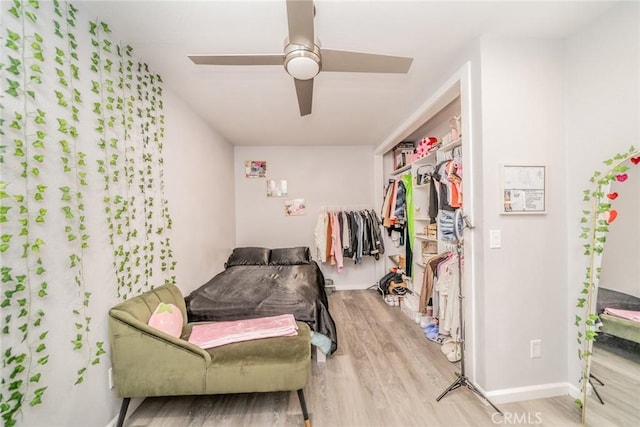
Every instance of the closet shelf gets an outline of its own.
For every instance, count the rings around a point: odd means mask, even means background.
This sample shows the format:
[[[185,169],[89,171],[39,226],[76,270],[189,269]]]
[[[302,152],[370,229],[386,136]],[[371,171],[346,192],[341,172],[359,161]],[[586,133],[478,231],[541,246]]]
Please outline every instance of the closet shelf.
[[[423,217],[416,217],[413,219],[420,221],[431,221],[431,218]]]
[[[408,164],[391,172],[391,175],[398,175],[411,169],[411,164]]]
[[[415,166],[420,166],[428,164],[433,163],[435,162],[436,152],[438,150],[433,150],[435,151],[432,151],[424,157],[421,158],[416,160],[412,163],[411,164]]]
[[[427,235],[423,234],[415,234],[415,237],[419,239],[433,242],[437,242],[438,241],[437,239],[429,238]]]
[[[449,151],[453,149],[462,145],[462,138],[460,137],[456,139],[445,145],[443,145],[437,150],[440,151]]]

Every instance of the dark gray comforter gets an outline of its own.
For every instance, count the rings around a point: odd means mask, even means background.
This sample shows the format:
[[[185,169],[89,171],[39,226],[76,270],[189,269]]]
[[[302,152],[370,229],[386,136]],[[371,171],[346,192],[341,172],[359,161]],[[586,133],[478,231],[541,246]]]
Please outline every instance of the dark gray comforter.
[[[292,313],[297,320],[308,323],[312,330],[328,337],[332,342],[331,354],[337,349],[337,335],[334,321],[329,311],[327,296],[324,290],[324,278],[317,264],[313,260],[310,264],[294,265],[245,265],[229,267],[195,290],[185,298],[189,321],[224,321],[278,315]]]

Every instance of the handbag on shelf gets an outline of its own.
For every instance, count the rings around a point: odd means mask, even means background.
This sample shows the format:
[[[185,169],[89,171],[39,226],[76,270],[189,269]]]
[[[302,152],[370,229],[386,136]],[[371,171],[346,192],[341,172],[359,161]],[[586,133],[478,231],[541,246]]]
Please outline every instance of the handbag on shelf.
[[[424,185],[429,183],[431,179],[432,174],[435,168],[431,165],[425,165],[419,167],[416,172],[416,185]]]

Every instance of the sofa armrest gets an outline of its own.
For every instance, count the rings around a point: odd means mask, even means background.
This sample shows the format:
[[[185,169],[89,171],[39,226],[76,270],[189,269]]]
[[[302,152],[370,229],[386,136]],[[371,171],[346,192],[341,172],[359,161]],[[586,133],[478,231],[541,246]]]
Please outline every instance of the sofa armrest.
[[[116,392],[122,397],[137,397],[204,394],[206,387],[206,371],[211,361],[210,355],[204,350],[182,339],[176,338],[151,327],[137,319],[128,312],[114,308],[109,311],[109,333],[111,344],[110,353]]]
[[[124,311],[116,309],[111,309],[109,313],[110,317],[142,332],[154,338],[169,342],[177,347],[181,348],[186,351],[194,353],[204,358],[208,365],[210,362],[210,356],[208,352],[182,338],[177,338],[148,325],[136,319],[128,313]]]

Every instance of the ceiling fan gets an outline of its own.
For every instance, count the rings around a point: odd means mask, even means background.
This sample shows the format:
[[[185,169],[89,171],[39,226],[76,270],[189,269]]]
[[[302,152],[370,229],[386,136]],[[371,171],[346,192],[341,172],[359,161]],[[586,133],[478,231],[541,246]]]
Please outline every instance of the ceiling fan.
[[[252,54],[248,55],[236,54],[196,54],[187,56],[196,64],[201,65],[282,65],[285,69],[294,79],[301,117],[311,113],[313,90],[313,79],[320,71],[337,72],[398,73],[407,73],[414,58],[365,53],[361,52],[328,49],[320,47],[314,32],[314,20],[315,10],[312,0],[286,0],[287,6],[288,28],[288,39],[283,53],[273,54]]]

